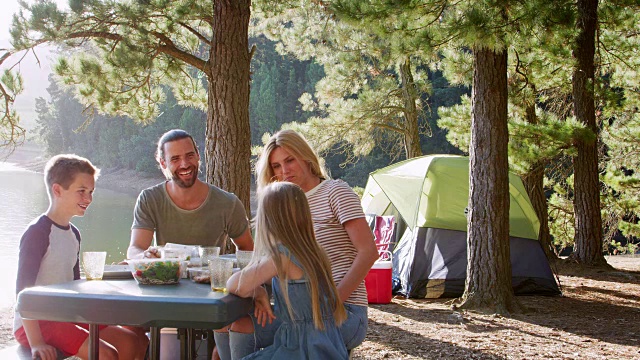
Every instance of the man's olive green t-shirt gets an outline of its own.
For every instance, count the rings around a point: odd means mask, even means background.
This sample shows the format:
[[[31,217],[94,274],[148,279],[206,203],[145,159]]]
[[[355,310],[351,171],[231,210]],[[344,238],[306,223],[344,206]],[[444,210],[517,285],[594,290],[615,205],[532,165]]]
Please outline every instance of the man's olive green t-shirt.
[[[209,184],[209,194],[201,206],[193,210],[185,210],[178,207],[171,199],[166,190],[166,182],[154,186],[143,190],[139,196],[135,205],[132,229],[145,229],[155,231],[156,245],[163,245],[169,242],[174,243],[188,245],[219,246],[224,250],[227,237],[235,238],[243,234],[249,226],[245,210],[239,199],[233,194],[222,190]]]

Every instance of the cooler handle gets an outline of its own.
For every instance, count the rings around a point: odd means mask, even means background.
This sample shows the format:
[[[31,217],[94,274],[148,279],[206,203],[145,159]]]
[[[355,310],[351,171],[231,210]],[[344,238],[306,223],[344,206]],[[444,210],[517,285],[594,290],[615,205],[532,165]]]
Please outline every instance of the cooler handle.
[[[379,259],[376,261],[391,261],[392,259],[392,255],[391,251],[385,250],[380,250],[379,253]]]

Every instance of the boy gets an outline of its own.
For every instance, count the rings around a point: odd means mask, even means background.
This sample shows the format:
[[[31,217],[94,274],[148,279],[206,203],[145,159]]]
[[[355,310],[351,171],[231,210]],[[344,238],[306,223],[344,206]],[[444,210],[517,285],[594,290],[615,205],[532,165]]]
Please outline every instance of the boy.
[[[80,279],[79,258],[80,242],[81,238],[78,229],[69,222],[73,216],[83,216],[91,202],[99,170],[87,159],[74,155],[56,155],[45,166],[44,178],[50,202],[48,211],[32,221],[21,238],[16,286],[16,294],[28,287],[39,285],[48,285]],[[42,360],[57,359],[57,348],[68,356],[73,355],[86,359],[89,351],[88,325],[23,319],[16,313],[14,319],[14,333],[18,342],[24,346],[30,346],[33,358],[39,356]],[[107,359],[143,359],[146,351],[147,339],[138,332],[114,326],[101,327],[100,336],[99,357]]]

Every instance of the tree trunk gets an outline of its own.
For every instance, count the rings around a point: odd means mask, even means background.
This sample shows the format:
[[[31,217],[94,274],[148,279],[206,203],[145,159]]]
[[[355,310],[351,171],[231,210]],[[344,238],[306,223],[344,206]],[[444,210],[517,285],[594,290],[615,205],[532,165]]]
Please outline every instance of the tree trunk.
[[[523,182],[527,192],[540,223],[539,237],[538,239],[548,260],[557,259],[557,255],[551,242],[551,238],[548,221],[548,203],[545,195],[544,182],[545,167],[546,161],[538,161],[533,165],[529,171],[523,178]],[[528,123],[535,124],[539,123],[535,112],[535,104],[530,104],[526,110],[526,119]]]
[[[574,186],[575,238],[574,251],[570,257],[580,263],[592,265],[602,265],[606,264],[602,249],[602,222],[600,208],[600,193],[598,163],[598,141],[586,141],[581,139],[577,141],[577,155],[573,158],[574,166]],[[596,122],[594,95],[594,82],[595,70],[594,63],[598,0],[577,0],[578,11],[577,26],[579,31],[573,55],[576,60],[576,67],[573,74],[573,91],[574,111],[576,118],[595,134],[599,133]]]
[[[402,93],[404,105],[405,126],[404,141],[405,152],[408,159],[423,155],[421,150],[418,124],[418,115],[416,103],[418,99],[418,97],[413,78],[410,65],[410,59],[407,57],[405,61],[400,67],[400,71],[402,83]]]
[[[505,49],[498,52],[492,50],[474,48],[473,112],[471,128],[470,161],[470,188],[467,244],[468,248],[468,258],[467,275],[461,307],[491,313],[505,314],[520,310],[513,293],[510,257],[509,228],[508,132],[507,123],[507,53]]]
[[[206,150],[206,180],[212,184],[237,195],[244,205],[248,215],[250,214],[250,185],[251,179],[250,156],[251,139],[249,118],[250,64],[251,57],[248,46],[248,28],[250,16],[250,0],[214,0],[213,34],[210,55],[211,76],[208,80],[208,108],[205,146]]]

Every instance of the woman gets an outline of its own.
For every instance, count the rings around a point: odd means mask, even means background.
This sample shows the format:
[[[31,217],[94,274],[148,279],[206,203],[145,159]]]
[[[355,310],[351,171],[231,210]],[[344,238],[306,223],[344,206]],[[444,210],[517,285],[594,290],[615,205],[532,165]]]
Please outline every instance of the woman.
[[[364,279],[374,262],[379,258],[373,236],[362,209],[359,198],[347,184],[340,180],[331,180],[323,166],[320,159],[303,136],[292,130],[282,130],[271,137],[265,146],[256,166],[257,189],[259,194],[270,182],[287,181],[298,185],[306,194],[311,212],[316,239],[328,255],[331,265],[332,275],[340,297],[347,311],[347,319],[339,328],[346,347],[350,350],[361,344],[367,333],[367,298]],[[258,349],[272,344],[275,330],[279,324],[277,320],[270,324],[258,324],[255,318],[246,317],[231,325],[229,333],[216,332],[215,337],[222,360],[239,359]]]

